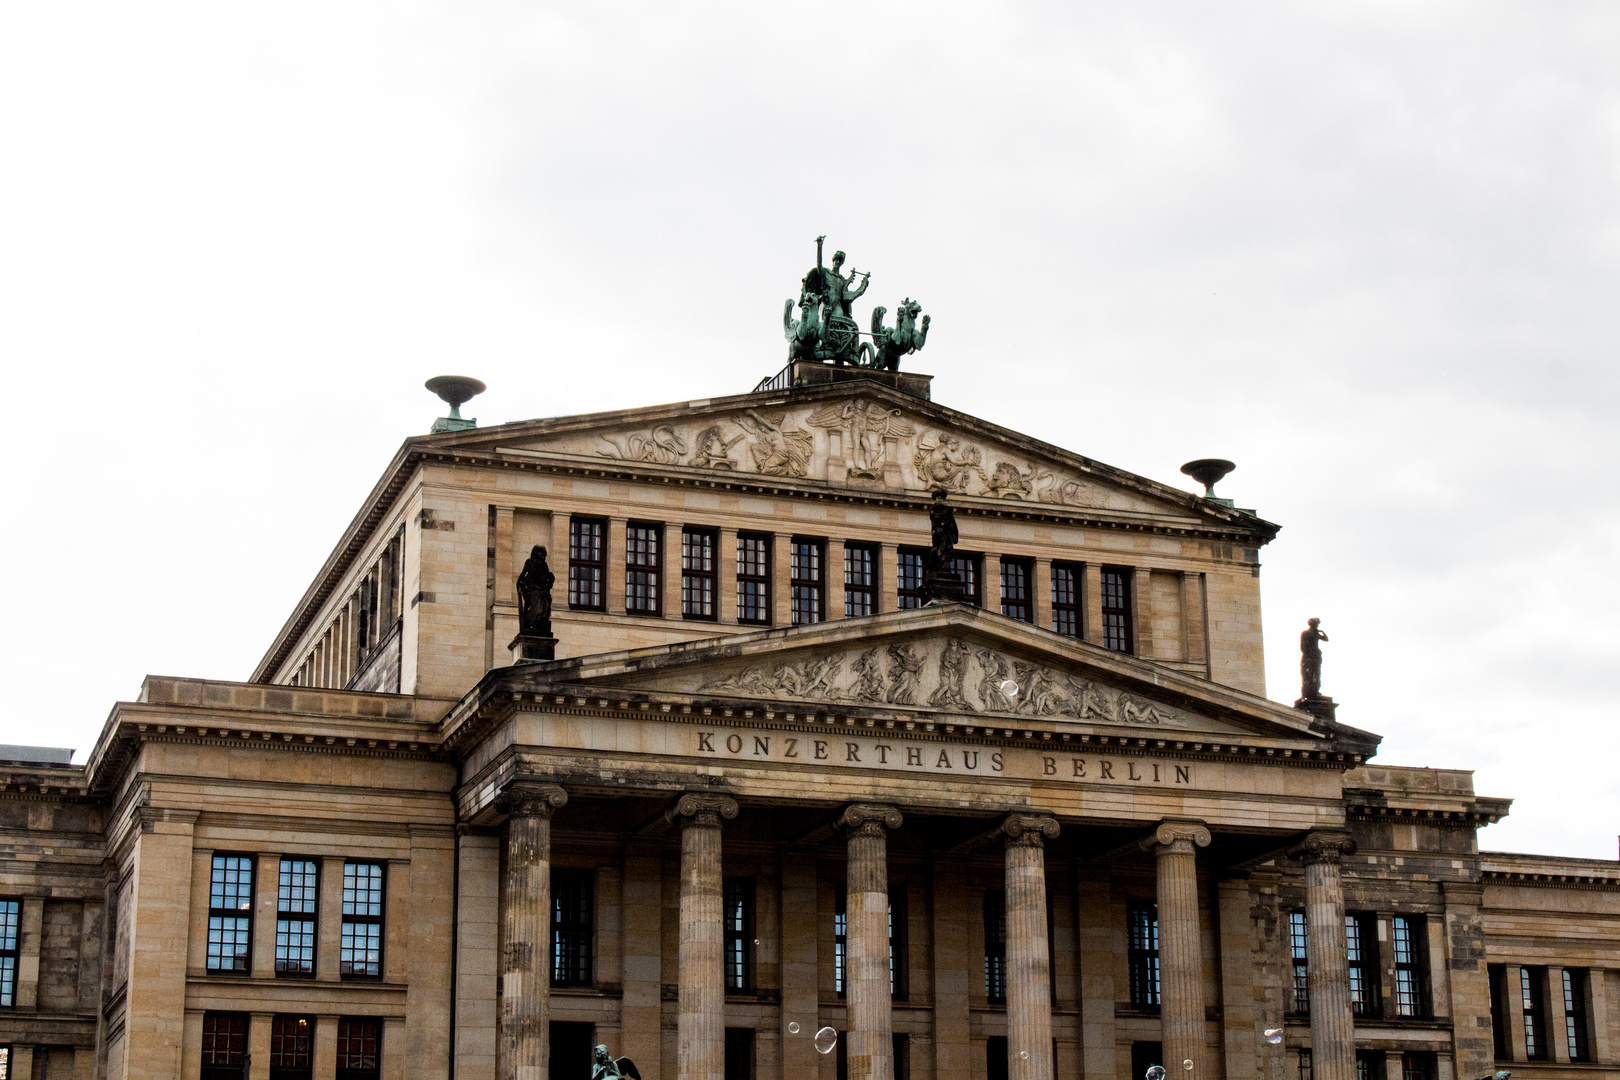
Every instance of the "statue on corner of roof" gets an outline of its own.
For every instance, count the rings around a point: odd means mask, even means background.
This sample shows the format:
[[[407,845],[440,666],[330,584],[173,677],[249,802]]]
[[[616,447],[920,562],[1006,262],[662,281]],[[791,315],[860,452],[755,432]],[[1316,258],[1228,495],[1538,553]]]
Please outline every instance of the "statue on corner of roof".
[[[1321,643],[1329,640],[1325,632],[1319,629],[1320,619],[1313,617],[1308,620],[1308,627],[1301,635],[1301,652],[1302,700],[1322,699],[1321,688],[1321,674],[1322,660]]]
[[[521,635],[547,637],[551,636],[552,594],[555,577],[547,562],[547,548],[536,544],[518,577],[516,587],[519,611],[519,629]]]
[[[614,1060],[605,1044],[597,1044],[593,1052],[593,1067],[591,1080],[641,1080],[639,1072],[631,1059],[624,1057]]]

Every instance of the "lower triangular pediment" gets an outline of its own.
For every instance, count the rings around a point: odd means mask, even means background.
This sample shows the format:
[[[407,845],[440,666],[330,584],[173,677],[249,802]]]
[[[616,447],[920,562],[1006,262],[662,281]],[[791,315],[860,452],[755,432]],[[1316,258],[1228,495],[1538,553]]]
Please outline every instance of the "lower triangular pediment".
[[[1319,740],[1334,734],[1303,712],[966,606],[955,604],[782,630],[767,631],[557,662],[556,681],[736,704],[799,705],[934,714],[997,726],[1028,720],[1175,738],[1256,736]]]

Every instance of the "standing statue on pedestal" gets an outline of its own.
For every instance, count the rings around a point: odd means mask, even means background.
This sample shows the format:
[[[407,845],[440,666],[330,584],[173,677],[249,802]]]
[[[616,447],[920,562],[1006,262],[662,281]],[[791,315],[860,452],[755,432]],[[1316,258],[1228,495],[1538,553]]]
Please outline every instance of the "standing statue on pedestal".
[[[950,568],[959,534],[953,508],[947,502],[947,492],[936,488],[932,493],[932,503],[929,510],[931,533],[931,545],[925,558],[923,589],[927,604],[963,600],[963,584]]]
[[[783,329],[789,344],[789,361],[813,361],[897,371],[900,358],[924,346],[931,318],[923,315],[920,330],[916,322],[922,308],[908,297],[896,312],[896,324],[893,330],[882,325],[887,308],[878,307],[873,313],[871,341],[863,342],[851,305],[867,291],[871,273],[852,270],[847,276],[841,272],[846,258],[844,251],[835,251],[829,267],[823,260],[825,235],[816,238],[816,265],[803,277],[797,306],[790,298],[783,307]],[[792,317],[795,305],[800,309],[800,318]]]
[[[516,589],[518,600],[520,633],[524,635],[551,636],[552,592],[556,577],[547,564],[547,548],[536,544],[517,579]]]
[[[1329,640],[1327,635],[1319,629],[1320,618],[1313,618],[1308,619],[1308,629],[1301,633],[1301,665],[1302,687],[1301,700],[1307,701],[1322,698],[1321,683],[1322,654],[1320,644]]]

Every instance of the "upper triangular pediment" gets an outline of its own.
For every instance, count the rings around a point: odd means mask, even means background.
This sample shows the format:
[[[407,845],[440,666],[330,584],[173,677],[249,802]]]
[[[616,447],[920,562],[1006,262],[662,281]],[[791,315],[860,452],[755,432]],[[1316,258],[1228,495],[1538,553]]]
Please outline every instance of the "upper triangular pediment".
[[[1330,732],[1306,713],[960,604],[782,630],[766,631],[563,661],[533,669],[533,678],[714,701],[797,703],[854,710],[940,714],[940,720],[1004,726],[1043,721],[1097,732],[1175,740],[1267,737],[1318,743],[1336,733],[1365,734],[1336,724]]]
[[[1191,520],[1213,517],[1270,533],[1275,528],[1257,519],[930,402],[873,383],[857,381],[830,387],[756,394],[623,411],[518,423],[438,437],[450,446],[484,448],[519,455],[557,456],[599,464],[699,472],[717,476],[811,482],[847,489],[918,493],[941,488],[963,497]]]

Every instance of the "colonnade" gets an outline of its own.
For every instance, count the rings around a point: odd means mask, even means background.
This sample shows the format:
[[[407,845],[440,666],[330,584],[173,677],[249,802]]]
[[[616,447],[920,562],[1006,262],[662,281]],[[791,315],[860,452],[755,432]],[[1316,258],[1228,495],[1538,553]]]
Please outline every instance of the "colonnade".
[[[545,969],[550,928],[550,818],[567,794],[554,784],[513,783],[497,804],[508,814],[499,1046],[500,1080],[546,1080],[549,973]],[[687,793],[664,817],[681,835],[678,977],[678,1080],[725,1080],[725,1046],[722,843],[723,821],[737,817],[739,805],[725,794]],[[859,803],[847,806],[834,822],[847,841],[845,988],[847,1009],[846,1053],[849,1080],[890,1080],[893,1076],[888,910],[887,836],[904,822],[895,806]],[[1054,816],[1020,811],[1008,814],[994,830],[1004,849],[1009,1080],[1051,1080],[1054,1075],[1044,845],[1061,831]],[[1202,937],[1198,904],[1197,849],[1211,844],[1211,833],[1201,820],[1165,819],[1141,845],[1156,857],[1163,1052],[1170,1075],[1212,1076],[1217,1073],[1206,1035]],[[1290,853],[1306,865],[1312,1041],[1316,1080],[1354,1080],[1354,1038],[1347,964],[1340,858],[1355,851],[1349,837],[1330,830],[1312,834]]]

